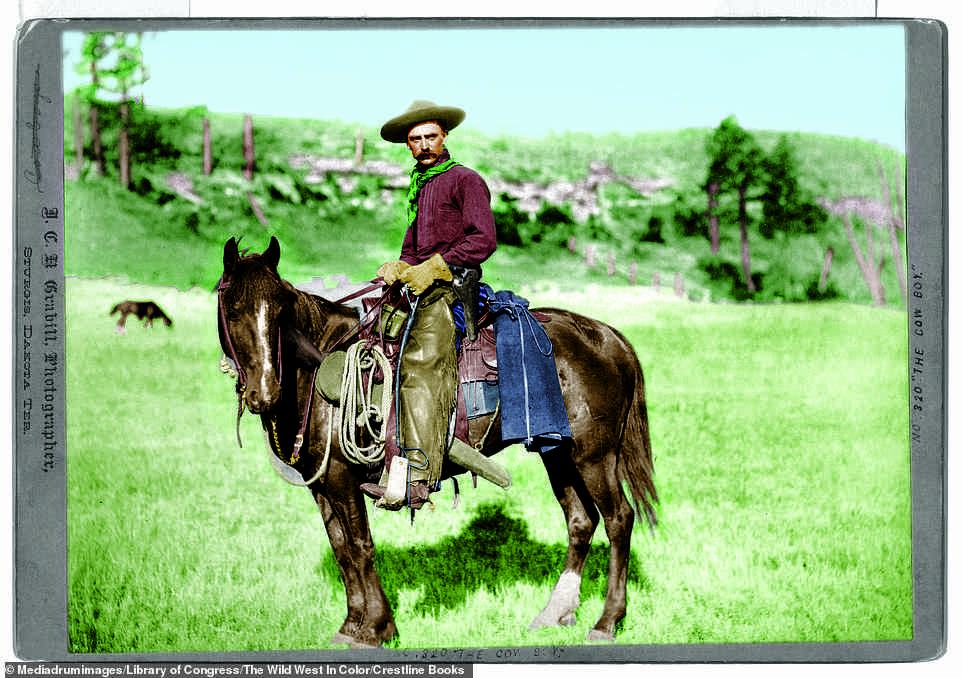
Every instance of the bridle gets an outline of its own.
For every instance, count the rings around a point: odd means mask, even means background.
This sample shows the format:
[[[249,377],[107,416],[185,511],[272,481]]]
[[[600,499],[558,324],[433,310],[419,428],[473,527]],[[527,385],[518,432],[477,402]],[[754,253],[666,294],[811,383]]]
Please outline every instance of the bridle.
[[[236,425],[236,432],[238,443],[242,448],[242,442],[240,434],[240,421],[245,408],[244,402],[248,381],[246,372],[238,357],[229,329],[226,314],[226,307],[224,301],[224,293],[230,286],[230,282],[222,277],[216,288],[218,295],[218,313],[222,331],[228,351],[237,371],[238,379],[237,385],[238,405]],[[299,430],[295,437],[292,452],[286,463],[293,466],[299,459],[313,403],[314,386],[318,369],[316,366],[311,378],[306,406],[302,416]],[[283,332],[279,327],[277,343],[277,364],[278,382],[283,385]],[[276,427],[276,421],[272,419],[271,424],[274,435],[273,438],[279,457],[281,452],[280,442],[277,436]]]
[[[222,277],[215,288],[218,295],[218,312],[222,333],[235,368],[237,373],[237,383],[236,388],[238,399],[238,406],[236,422],[236,434],[239,447],[243,447],[240,432],[240,422],[244,409],[244,397],[247,386],[247,377],[246,372],[237,355],[229,330],[223,296],[225,291],[229,288],[230,282]]]
[[[237,371],[238,379],[238,392],[241,397],[246,390],[247,380],[246,372],[238,359],[236,351],[229,330],[223,296],[225,291],[230,287],[230,282],[222,277],[215,288],[218,295],[218,313],[221,326],[222,334],[226,342],[230,357],[233,362]]]
[[[248,382],[247,374],[239,360],[228,326],[224,294],[231,284],[223,275],[215,289],[218,295],[218,314],[222,332],[228,351],[237,371],[237,384],[238,406],[236,424],[237,442],[241,448],[240,421],[245,408],[244,399]],[[276,420],[270,419],[273,436],[270,435],[278,457],[291,467],[299,461],[312,409],[316,379],[319,368],[318,364],[312,371],[306,405],[302,414],[298,432],[295,436],[291,454],[285,462],[283,457],[280,442],[276,428]],[[319,351],[322,356],[327,356],[362,330],[365,323],[359,322],[338,338],[325,351]],[[380,278],[376,278],[371,284],[334,302],[341,304],[386,286]],[[278,382],[283,386],[283,332],[279,327],[277,347]],[[383,295],[374,308],[383,304]]]

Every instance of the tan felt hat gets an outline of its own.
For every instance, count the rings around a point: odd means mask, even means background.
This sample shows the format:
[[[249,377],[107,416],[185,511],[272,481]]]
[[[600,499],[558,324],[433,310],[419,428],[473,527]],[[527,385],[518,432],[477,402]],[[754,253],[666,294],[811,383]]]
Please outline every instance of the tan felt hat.
[[[431,101],[423,100],[415,100],[404,113],[391,119],[382,126],[380,133],[382,138],[392,143],[406,143],[408,131],[414,126],[424,122],[435,120],[448,132],[463,121],[466,115],[462,109],[454,107],[440,106]]]

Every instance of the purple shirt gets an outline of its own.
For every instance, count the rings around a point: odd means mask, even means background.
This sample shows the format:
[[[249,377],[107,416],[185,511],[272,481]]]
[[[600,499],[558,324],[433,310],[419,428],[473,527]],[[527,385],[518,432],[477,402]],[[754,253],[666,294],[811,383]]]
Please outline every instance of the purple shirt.
[[[490,191],[478,173],[460,164],[429,180],[422,188],[418,197],[418,212],[416,220],[406,232],[400,259],[412,265],[422,262],[439,252],[447,264],[477,268],[495,251],[496,243],[494,220],[490,205]],[[437,162],[442,162],[449,157],[446,150]]]

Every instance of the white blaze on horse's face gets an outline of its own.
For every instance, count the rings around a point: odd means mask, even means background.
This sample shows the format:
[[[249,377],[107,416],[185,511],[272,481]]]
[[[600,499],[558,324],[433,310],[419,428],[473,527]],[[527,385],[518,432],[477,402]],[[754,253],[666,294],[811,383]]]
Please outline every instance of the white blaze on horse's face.
[[[262,298],[253,303],[253,321],[237,326],[233,330],[237,346],[247,377],[244,399],[250,411],[256,415],[270,411],[278,402],[281,394],[278,350],[277,323],[271,312],[272,306],[269,300]]]
[[[260,393],[263,399],[269,394],[269,386],[272,380],[276,379],[276,370],[273,363],[268,320],[268,304],[266,300],[261,300],[258,305],[256,318],[257,328],[257,347],[261,364],[260,385]]]

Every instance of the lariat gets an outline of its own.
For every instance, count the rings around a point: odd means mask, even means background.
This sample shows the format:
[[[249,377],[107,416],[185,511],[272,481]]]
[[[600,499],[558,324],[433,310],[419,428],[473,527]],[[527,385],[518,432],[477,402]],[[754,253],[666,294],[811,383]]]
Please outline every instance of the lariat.
[[[369,347],[362,342],[357,342],[348,348],[342,373],[337,427],[340,435],[342,453],[357,464],[372,465],[384,459],[387,421],[391,403],[391,392],[388,386],[394,379],[392,366],[381,348],[375,344]],[[382,373],[384,386],[380,403],[375,403],[373,396],[374,375],[378,370]],[[370,445],[358,444],[356,433],[358,428],[365,429]]]

